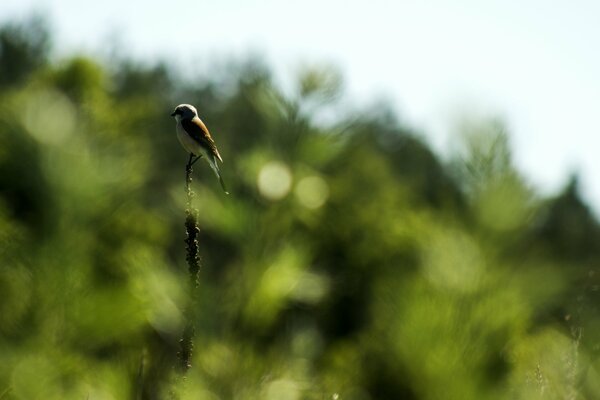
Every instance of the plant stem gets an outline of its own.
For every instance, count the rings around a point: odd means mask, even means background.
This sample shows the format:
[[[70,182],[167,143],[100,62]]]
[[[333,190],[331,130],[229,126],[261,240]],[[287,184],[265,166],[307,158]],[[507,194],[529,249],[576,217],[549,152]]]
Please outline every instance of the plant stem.
[[[191,361],[193,349],[193,339],[195,332],[195,317],[194,312],[197,301],[197,293],[199,285],[198,277],[200,266],[200,262],[198,252],[198,235],[200,231],[197,222],[197,215],[198,211],[192,207],[192,201],[194,194],[191,188],[192,176],[193,155],[191,153],[186,168],[186,188],[187,196],[185,225],[186,229],[186,260],[188,265],[189,279],[189,299],[184,313],[185,325],[180,343],[180,350],[178,355],[181,370],[184,374],[191,366]]]

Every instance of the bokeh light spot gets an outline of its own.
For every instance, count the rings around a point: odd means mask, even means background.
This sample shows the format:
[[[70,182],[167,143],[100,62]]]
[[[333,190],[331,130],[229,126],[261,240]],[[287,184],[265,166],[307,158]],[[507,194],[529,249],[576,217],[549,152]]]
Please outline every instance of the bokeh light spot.
[[[296,186],[295,193],[300,203],[305,207],[311,209],[316,209],[321,207],[326,201],[329,195],[329,187],[325,180],[317,176],[309,176],[300,180]]]
[[[62,143],[70,137],[74,130],[75,126],[75,110],[73,105],[67,97],[57,92],[49,91],[44,91],[32,98],[25,108],[25,125],[32,136],[40,142],[48,144],[58,144]]]
[[[270,200],[279,200],[285,197],[289,193],[292,182],[292,175],[290,170],[286,164],[278,161],[272,161],[265,164],[260,170],[257,181],[258,189],[262,196]]]
[[[300,398],[300,392],[297,383],[291,380],[287,379],[279,379],[281,380],[276,380],[270,383],[267,388],[266,393],[267,394],[266,398],[270,400],[296,400]]]

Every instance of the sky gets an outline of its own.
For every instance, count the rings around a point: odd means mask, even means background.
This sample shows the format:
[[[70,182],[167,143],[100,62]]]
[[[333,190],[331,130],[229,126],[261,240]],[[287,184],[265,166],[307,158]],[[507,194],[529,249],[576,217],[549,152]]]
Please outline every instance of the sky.
[[[106,52],[116,41],[134,57],[143,60],[167,58],[189,69],[204,68],[213,60],[260,53],[283,81],[292,78],[301,64],[320,63],[337,65],[345,77],[347,96],[362,104],[372,104],[379,99],[390,101],[402,120],[423,134],[428,142],[444,157],[453,146],[457,117],[464,115],[497,116],[503,118],[509,130],[515,162],[530,184],[543,194],[555,193],[563,187],[571,174],[578,173],[584,197],[600,215],[600,112],[600,0],[484,0],[328,0],[279,1],[271,0],[222,0],[204,1],[176,0],[163,3],[139,0],[86,2],[79,0],[3,0],[0,4],[0,22],[25,17],[33,10],[48,16],[55,38],[56,49],[61,54]]]

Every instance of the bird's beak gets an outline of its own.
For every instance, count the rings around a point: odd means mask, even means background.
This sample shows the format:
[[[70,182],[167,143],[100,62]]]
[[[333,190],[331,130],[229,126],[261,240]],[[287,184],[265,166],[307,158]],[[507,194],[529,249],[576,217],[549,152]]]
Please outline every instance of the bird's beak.
[[[173,112],[169,115],[174,116],[176,115],[176,114],[175,110],[174,112]]]

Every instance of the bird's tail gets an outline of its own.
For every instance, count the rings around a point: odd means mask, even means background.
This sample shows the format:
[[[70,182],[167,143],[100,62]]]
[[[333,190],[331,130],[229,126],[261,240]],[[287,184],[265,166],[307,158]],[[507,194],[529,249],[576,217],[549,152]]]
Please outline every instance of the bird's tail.
[[[213,156],[211,160],[211,158],[207,158],[208,161],[211,168],[212,168],[216,175],[225,194],[229,194],[220,172],[220,170],[217,163],[217,158]]]

